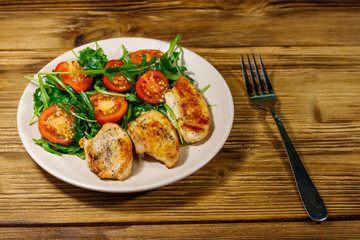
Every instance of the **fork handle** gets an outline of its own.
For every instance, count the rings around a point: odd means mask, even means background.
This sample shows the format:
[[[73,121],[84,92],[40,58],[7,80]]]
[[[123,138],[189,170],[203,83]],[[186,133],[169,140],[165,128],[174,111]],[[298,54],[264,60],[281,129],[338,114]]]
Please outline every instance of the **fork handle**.
[[[315,221],[322,221],[326,219],[328,215],[327,210],[324,203],[323,203],[322,199],[310,178],[299,157],[280,119],[278,115],[274,110],[270,110],[271,113],[276,123],[282,138],[292,170],[296,183],[301,199],[306,210],[310,218]]]

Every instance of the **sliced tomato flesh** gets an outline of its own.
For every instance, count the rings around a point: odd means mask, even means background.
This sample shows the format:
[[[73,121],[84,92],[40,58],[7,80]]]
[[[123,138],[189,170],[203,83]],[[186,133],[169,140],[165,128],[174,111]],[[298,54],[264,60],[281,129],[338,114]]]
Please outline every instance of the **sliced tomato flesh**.
[[[98,123],[102,125],[108,122],[116,123],[117,122],[122,118],[125,113],[127,109],[128,104],[127,103],[123,97],[114,96],[106,95],[99,93],[95,93],[97,94],[94,94],[89,97],[95,109],[94,114],[96,119]]]
[[[77,92],[85,91],[91,85],[93,78],[90,76],[86,74],[76,73],[72,73],[74,74],[61,74],[60,76],[62,80],[65,85],[68,84]],[[79,65],[78,61],[65,61],[58,64],[54,71],[57,72],[68,72],[81,71],[86,70]]]
[[[132,85],[128,79],[123,75],[122,74],[118,74],[110,81],[108,77],[104,75],[103,76],[103,81],[105,86],[109,89],[116,92],[124,92],[130,89]],[[124,65],[124,62],[120,60],[110,60],[105,66],[105,68],[112,67],[120,67]]]
[[[146,56],[146,61],[149,62],[153,56],[154,57],[159,58],[165,54],[161,51],[156,49],[142,49],[144,50],[140,50],[133,52],[130,53],[131,58],[131,62],[134,64],[138,65],[141,63],[142,59],[142,55],[145,54]]]
[[[139,97],[146,102],[153,104],[157,104],[163,102],[165,97],[164,91],[169,88],[169,83],[163,73],[157,70],[149,70],[149,71],[142,75],[138,80],[136,84],[136,92]]]
[[[39,132],[43,137],[51,142],[56,143],[67,145],[67,144],[71,143],[73,138],[75,134],[73,129],[75,117],[73,115],[69,114],[63,109],[54,104],[44,109],[44,111],[40,114],[38,124]]]

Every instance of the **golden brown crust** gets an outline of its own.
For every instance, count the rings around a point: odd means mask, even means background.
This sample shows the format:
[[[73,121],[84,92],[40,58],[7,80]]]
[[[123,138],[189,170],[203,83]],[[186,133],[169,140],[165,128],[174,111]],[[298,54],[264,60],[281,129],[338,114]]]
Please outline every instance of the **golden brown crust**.
[[[202,96],[197,90],[194,85],[190,83],[188,79],[184,76],[180,76],[171,91],[167,92],[165,95],[166,102],[170,107],[174,113],[180,128],[180,131],[183,137],[185,142],[192,143],[200,141],[204,139],[208,135],[210,127],[210,116],[207,104],[206,103]]]
[[[180,146],[179,140],[177,135],[176,130],[166,116],[159,112],[154,110],[143,112],[135,121],[128,123],[128,132],[134,144],[136,152],[139,154],[143,154],[146,153],[158,160],[164,163],[169,168],[173,167],[176,163],[178,159]]]
[[[109,178],[122,180],[129,176],[131,172],[133,162],[132,143],[127,133],[119,126],[113,123],[106,123],[93,139],[85,140],[84,143],[84,148],[86,160],[89,167],[97,176],[103,179],[105,178]]]

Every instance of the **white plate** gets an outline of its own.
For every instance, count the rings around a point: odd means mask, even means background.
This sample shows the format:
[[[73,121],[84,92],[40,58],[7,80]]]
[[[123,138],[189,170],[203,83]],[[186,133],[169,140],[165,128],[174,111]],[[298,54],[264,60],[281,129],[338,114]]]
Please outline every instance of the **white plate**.
[[[29,122],[33,115],[33,94],[38,85],[34,83],[29,83],[21,98],[18,109],[17,121],[20,137],[25,148],[35,162],[52,175],[70,184],[87,189],[104,192],[139,192],[158,188],[173,183],[186,177],[198,170],[211,160],[219,151],[227,139],[232,127],[234,111],[232,96],[225,81],[219,72],[207,61],[190,50],[183,48],[182,65],[186,66],[198,89],[202,89],[210,83],[211,86],[203,95],[208,104],[217,104],[210,108],[211,118],[211,131],[207,139],[199,143],[180,148],[179,161],[173,169],[167,169],[163,163],[148,158],[140,159],[135,153],[133,170],[129,178],[123,181],[113,180],[101,180],[88,168],[85,161],[75,156],[67,155],[59,156],[49,153],[31,140],[41,138],[37,126],[37,122],[29,127]],[[141,49],[159,49],[166,53],[170,43],[157,40],[144,38],[116,38],[98,41],[99,46],[103,49],[109,60],[118,58],[122,56],[122,44],[130,51],[135,51]],[[47,64],[40,72],[51,72],[59,62],[67,60],[75,60],[73,53],[68,51]],[[87,47],[95,48],[95,42],[73,49],[77,52]]]

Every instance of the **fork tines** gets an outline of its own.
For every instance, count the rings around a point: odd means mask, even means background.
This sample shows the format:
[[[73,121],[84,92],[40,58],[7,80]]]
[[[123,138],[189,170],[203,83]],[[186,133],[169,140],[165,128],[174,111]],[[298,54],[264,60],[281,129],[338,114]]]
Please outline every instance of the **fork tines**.
[[[253,70],[251,66],[251,63],[248,55],[245,56],[247,56],[248,66],[252,83],[252,85],[250,82],[247,73],[243,57],[241,54],[241,61],[244,78],[247,90],[249,96],[253,96],[254,95],[253,88],[254,90],[256,95],[260,95],[259,86],[261,90],[262,94],[273,93],[274,93],[273,89],[271,85],[267,74],[262,60],[260,54],[258,54],[261,69],[263,77],[263,80],[261,79],[257,65],[254,55],[253,53],[252,56],[253,64],[256,76],[256,80],[255,78]],[[267,89],[266,91],[265,86],[265,84]]]

